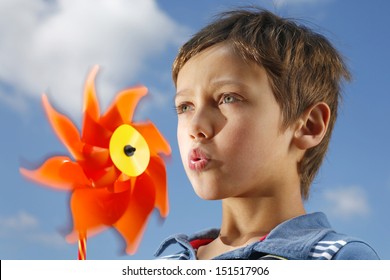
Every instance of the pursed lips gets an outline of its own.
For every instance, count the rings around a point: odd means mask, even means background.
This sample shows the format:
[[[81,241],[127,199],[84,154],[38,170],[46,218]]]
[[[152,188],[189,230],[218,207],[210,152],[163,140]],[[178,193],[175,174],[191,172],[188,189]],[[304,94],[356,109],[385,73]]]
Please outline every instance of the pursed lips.
[[[200,149],[201,148],[197,148],[190,151],[188,157],[188,165],[191,170],[198,171],[198,172],[204,170],[209,162],[210,160],[210,158],[206,155],[207,154]]]

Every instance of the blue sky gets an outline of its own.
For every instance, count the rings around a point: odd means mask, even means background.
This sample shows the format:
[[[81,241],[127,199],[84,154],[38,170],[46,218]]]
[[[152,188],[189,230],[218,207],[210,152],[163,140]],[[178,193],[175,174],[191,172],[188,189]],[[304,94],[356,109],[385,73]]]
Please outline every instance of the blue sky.
[[[41,92],[47,92],[56,107],[80,125],[83,82],[87,73],[95,63],[103,67],[98,75],[97,88],[100,101],[105,108],[119,89],[142,83],[149,88],[151,94],[139,105],[136,117],[140,120],[151,119],[169,141],[173,149],[172,159],[167,164],[171,213],[163,223],[156,213],[152,215],[138,252],[133,256],[121,255],[122,244],[115,231],[109,230],[88,240],[88,259],[151,259],[161,240],[176,232],[190,233],[210,227],[218,227],[220,219],[220,202],[203,201],[195,195],[184,173],[176,144],[176,117],[173,107],[174,88],[170,78],[171,64],[179,46],[200,28],[209,22],[214,14],[236,6],[259,5],[280,15],[299,19],[329,38],[345,57],[353,75],[353,81],[344,87],[344,98],[328,155],[312,187],[311,197],[306,204],[307,212],[324,211],[337,231],[360,237],[370,243],[383,259],[390,259],[390,218],[390,129],[388,107],[390,100],[389,72],[390,54],[390,19],[388,15],[390,5],[388,1],[320,0],[230,1],[192,1],[112,0],[108,1],[80,0],[0,0],[0,126],[1,130],[0,163],[0,259],[77,259],[77,245],[66,243],[63,233],[69,223],[68,208],[69,194],[58,192],[33,184],[20,176],[18,169],[21,164],[36,164],[54,154],[68,154],[54,134],[44,114],[40,101]]]

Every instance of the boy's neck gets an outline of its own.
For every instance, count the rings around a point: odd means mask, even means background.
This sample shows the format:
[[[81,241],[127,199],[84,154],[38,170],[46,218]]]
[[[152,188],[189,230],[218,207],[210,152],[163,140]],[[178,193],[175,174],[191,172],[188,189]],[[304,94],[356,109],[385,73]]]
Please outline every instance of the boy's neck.
[[[262,237],[270,232],[274,228],[281,223],[292,218],[305,214],[305,210],[300,195],[295,195],[290,194],[288,198],[274,197],[259,197],[237,198],[230,198],[223,201],[222,204],[223,215],[220,234],[220,238],[223,243],[229,246],[241,246],[246,244],[250,240]]]
[[[231,198],[223,200],[222,204],[223,214],[220,235],[215,240],[208,244],[197,249],[197,259],[211,259],[226,252],[248,245],[259,240],[270,232],[274,228],[281,223],[295,217],[305,214],[305,210],[300,195],[296,196],[290,193],[289,198],[263,197]]]

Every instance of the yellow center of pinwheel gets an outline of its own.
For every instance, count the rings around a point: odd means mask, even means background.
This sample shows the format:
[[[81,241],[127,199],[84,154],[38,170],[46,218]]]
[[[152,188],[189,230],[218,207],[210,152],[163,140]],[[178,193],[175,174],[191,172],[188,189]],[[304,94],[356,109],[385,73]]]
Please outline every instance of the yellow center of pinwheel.
[[[149,163],[150,157],[150,151],[147,143],[143,136],[133,127],[127,124],[123,124],[116,129],[112,135],[110,141],[109,146],[109,150],[111,159],[117,168],[122,172],[128,176],[133,177],[139,176],[141,174],[145,171]]]

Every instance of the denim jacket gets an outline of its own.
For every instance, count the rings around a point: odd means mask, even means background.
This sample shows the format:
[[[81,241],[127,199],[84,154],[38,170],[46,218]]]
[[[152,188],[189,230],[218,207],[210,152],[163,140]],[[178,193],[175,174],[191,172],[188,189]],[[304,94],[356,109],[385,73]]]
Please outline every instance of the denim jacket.
[[[224,253],[214,258],[219,260],[232,259],[280,259],[303,260],[325,260],[360,259],[364,260],[375,259],[379,259],[378,255],[368,244],[361,240],[342,234],[336,233],[331,227],[325,215],[325,214],[318,212],[297,217],[284,222],[275,227],[267,236],[264,240]],[[219,229],[211,229],[189,236],[182,234],[175,235],[168,238],[161,244],[155,255],[157,258],[171,259],[196,260],[196,249],[193,248],[190,242],[195,240],[208,239],[214,239],[218,237]],[[178,246],[180,250],[176,249],[177,253],[169,255],[162,255],[169,248]]]

